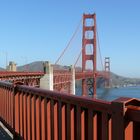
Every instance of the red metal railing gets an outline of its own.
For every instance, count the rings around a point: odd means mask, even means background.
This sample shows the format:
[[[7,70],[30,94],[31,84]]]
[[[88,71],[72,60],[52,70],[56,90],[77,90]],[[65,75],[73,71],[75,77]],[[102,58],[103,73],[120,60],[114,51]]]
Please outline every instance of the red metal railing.
[[[125,98],[121,98],[112,102],[107,102],[93,99],[89,99],[85,97],[79,97],[66,94],[61,94],[58,92],[48,91],[21,85],[14,86],[14,85],[8,83],[0,82],[0,119],[4,124],[14,135],[14,139],[18,139],[17,135],[26,140],[94,140],[140,140],[139,128],[140,130],[140,102],[135,99]]]
[[[14,90],[14,86],[10,83],[8,83],[0,82],[0,121],[5,124],[8,129],[13,133],[14,133],[14,128],[13,130],[14,124],[14,117],[13,119],[14,105],[13,103],[14,99],[14,93],[13,95]]]

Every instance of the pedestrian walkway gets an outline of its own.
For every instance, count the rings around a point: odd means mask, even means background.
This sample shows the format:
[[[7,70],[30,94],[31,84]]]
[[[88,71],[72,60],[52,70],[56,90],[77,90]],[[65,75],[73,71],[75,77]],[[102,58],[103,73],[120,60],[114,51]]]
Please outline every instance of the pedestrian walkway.
[[[12,139],[4,129],[0,126],[0,140],[12,140]]]

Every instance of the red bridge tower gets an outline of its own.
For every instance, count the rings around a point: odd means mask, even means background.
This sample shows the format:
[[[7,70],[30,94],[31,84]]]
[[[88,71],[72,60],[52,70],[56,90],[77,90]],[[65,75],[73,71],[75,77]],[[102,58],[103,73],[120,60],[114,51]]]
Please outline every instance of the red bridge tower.
[[[82,79],[82,95],[86,96],[87,94],[88,96],[88,92],[93,92],[90,94],[96,95],[96,14],[84,14],[83,17],[83,30],[82,47],[82,71],[83,73],[87,71],[86,64],[87,61],[92,61],[93,66],[92,64],[93,69],[92,67],[93,75],[93,82],[90,78],[90,80],[85,78],[86,79]],[[89,55],[89,53],[87,53],[87,50],[90,44],[92,51]],[[92,21],[93,24],[91,25],[86,25],[88,24],[88,20]],[[92,34],[92,37],[88,38],[87,36],[87,32],[88,33]]]

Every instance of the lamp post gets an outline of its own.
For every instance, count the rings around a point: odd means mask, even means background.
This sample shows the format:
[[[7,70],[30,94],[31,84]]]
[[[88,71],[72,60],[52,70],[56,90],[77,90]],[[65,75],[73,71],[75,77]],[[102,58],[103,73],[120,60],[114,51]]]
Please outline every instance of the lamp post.
[[[7,70],[8,60],[8,52],[7,51],[3,51],[0,53],[5,55],[5,70]]]

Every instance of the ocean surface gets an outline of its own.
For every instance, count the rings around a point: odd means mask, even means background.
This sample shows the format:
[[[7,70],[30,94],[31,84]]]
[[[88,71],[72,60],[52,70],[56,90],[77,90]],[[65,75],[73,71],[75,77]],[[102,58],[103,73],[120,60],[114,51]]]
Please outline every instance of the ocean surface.
[[[140,99],[140,87],[129,87],[125,88],[112,88],[108,89],[100,88],[102,89],[97,89],[97,97],[95,98],[108,101],[112,101],[120,97],[127,97],[136,98]],[[81,92],[81,88],[77,88],[76,90],[76,94],[79,95],[81,95],[82,91]]]

